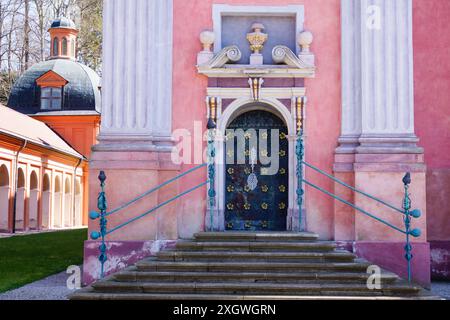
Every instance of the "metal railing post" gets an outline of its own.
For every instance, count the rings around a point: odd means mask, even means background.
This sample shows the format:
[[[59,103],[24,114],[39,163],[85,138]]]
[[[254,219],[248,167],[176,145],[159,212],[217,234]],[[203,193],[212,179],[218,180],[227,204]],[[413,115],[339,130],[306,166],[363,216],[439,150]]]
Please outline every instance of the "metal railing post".
[[[215,182],[215,162],[216,152],[214,143],[215,143],[215,128],[209,128],[208,137],[208,174],[209,188],[208,193],[209,203],[210,225],[210,231],[214,231],[214,211],[216,199]]]
[[[89,214],[90,219],[95,220],[99,219],[100,231],[95,231],[91,232],[90,237],[93,240],[97,240],[101,239],[101,244],[99,248],[100,253],[99,258],[101,265],[101,278],[104,278],[105,272],[105,264],[108,259],[107,256],[106,236],[116,231],[148,215],[182,197],[202,187],[207,186],[210,181],[212,181],[212,188],[209,193],[209,194],[213,195],[213,201],[215,197],[214,183],[215,169],[212,165],[213,170],[207,174],[212,179],[201,183],[165,201],[140,215],[127,220],[127,221],[111,228],[107,229],[107,217],[122,210],[148,195],[177,180],[202,168],[208,167],[206,162],[181,174],[153,188],[134,199],[119,207],[111,212],[107,212],[108,205],[107,204],[105,188],[106,175],[104,171],[101,171],[99,175],[101,190],[98,197],[98,205],[99,212],[94,211]],[[211,154],[214,164],[215,152],[214,148],[207,154]],[[212,203],[214,208],[214,200]]]
[[[99,247],[100,252],[99,259],[101,266],[101,270],[100,277],[104,279],[104,266],[107,260],[107,247],[105,242],[105,238],[107,233],[107,217],[106,219],[107,203],[105,189],[106,176],[104,171],[101,171],[98,177],[100,182],[101,190],[98,197],[98,207],[100,214],[96,212],[91,212],[89,217],[93,220],[100,218],[100,232],[94,231],[91,234],[91,240],[97,240],[101,237],[101,244]]]
[[[303,186],[304,174],[303,169],[303,165],[305,153],[304,140],[303,133],[304,135],[304,121],[303,123],[304,115],[304,106],[305,98],[303,97],[297,99],[296,111],[297,123],[297,142],[296,146],[297,166],[297,192],[298,215],[298,221],[299,225],[298,228],[299,232],[304,231],[302,225],[302,212],[304,196],[305,192]]]
[[[410,242],[411,226],[411,218],[410,214],[411,206],[411,200],[409,192],[409,186],[411,183],[411,176],[409,172],[403,177],[404,191],[403,208],[405,211],[404,220],[406,236],[405,255],[407,262],[407,267],[408,281],[411,282],[412,278],[411,261],[413,257],[412,252],[412,247]]]

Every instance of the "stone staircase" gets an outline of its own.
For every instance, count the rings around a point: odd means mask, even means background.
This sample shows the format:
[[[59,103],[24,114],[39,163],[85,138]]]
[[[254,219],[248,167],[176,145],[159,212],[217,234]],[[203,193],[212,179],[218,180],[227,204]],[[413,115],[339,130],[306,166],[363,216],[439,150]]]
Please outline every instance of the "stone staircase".
[[[156,257],[149,258],[73,294],[69,299],[76,300],[220,300],[328,299],[436,299],[420,287],[409,284],[394,274],[382,271],[382,290],[368,290],[367,285],[369,262],[359,259],[352,253],[336,249],[334,242],[318,242],[318,236],[310,233],[226,232],[222,233],[197,233],[193,241],[179,241],[174,249],[160,252]]]

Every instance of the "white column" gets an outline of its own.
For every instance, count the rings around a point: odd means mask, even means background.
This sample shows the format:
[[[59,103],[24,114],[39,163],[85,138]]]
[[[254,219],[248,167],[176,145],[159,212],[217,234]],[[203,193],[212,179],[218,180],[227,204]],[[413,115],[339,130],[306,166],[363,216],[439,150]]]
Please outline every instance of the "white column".
[[[412,25],[412,0],[342,0],[342,57],[343,105],[341,150],[345,147],[346,137],[354,140],[359,134],[357,152],[364,153],[421,153],[422,149],[416,147],[417,138],[414,132],[414,105]]]
[[[94,150],[105,151],[120,151],[124,150],[147,151],[164,151],[169,150],[171,145],[172,117],[172,50],[173,8],[172,0],[104,0],[104,7],[103,75],[102,84],[102,124],[99,138],[100,144],[96,146]]]
[[[361,18],[359,6],[359,1],[349,0],[341,0],[341,21],[342,62],[342,119],[341,136],[339,140],[340,146],[337,153],[349,153],[353,152],[358,144],[358,140],[361,135],[362,126],[361,121],[361,60],[361,38],[360,34]]]

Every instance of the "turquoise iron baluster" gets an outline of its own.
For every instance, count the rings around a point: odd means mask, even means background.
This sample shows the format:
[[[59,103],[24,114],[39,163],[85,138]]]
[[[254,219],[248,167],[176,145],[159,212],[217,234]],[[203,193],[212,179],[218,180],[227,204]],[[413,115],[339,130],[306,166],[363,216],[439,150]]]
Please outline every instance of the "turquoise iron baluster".
[[[403,179],[404,189],[404,193],[403,208],[405,211],[404,219],[406,236],[405,257],[407,261],[407,266],[408,280],[410,283],[412,279],[411,268],[411,261],[413,257],[412,253],[412,247],[410,243],[410,236],[411,220],[409,212],[411,209],[411,201],[409,191],[409,186],[411,182],[411,178],[410,173],[407,173]]]
[[[297,99],[297,143],[296,147],[297,163],[297,198],[299,213],[299,231],[303,231],[302,224],[302,212],[304,196],[305,192],[303,186],[304,175],[303,168],[303,164],[305,153],[304,140],[303,136],[304,132],[303,116],[304,110],[304,98]]]
[[[214,230],[213,222],[214,224],[214,210],[216,198],[215,183],[215,162],[216,152],[214,144],[215,142],[215,131],[214,126],[208,125],[209,132],[208,133],[208,170],[209,190],[208,190],[210,218],[210,231]]]
[[[91,234],[91,239],[96,240],[101,239],[101,244],[99,247],[100,252],[99,259],[101,266],[101,278],[105,277],[104,276],[104,265],[107,260],[107,255],[106,251],[107,249],[105,239],[107,232],[107,218],[106,220],[107,203],[105,190],[105,186],[106,176],[104,171],[101,171],[98,178],[100,181],[101,191],[98,197],[98,209],[100,210],[100,214],[96,212],[91,212],[89,217],[93,220],[100,218],[100,232],[94,231]]]
[[[299,212],[299,231],[303,231],[302,228],[302,212],[304,193],[305,193],[303,187],[303,172],[304,150],[304,143],[302,131],[300,131],[297,138],[297,145],[296,149],[297,161],[297,179],[298,177],[297,197]]]
[[[208,97],[209,112],[209,116],[207,125],[208,133],[208,149],[207,153],[208,157],[208,175],[209,185],[208,196],[209,200],[210,222],[210,231],[214,231],[214,210],[216,202],[215,179],[215,160],[216,154],[215,145],[215,139],[217,124],[216,125],[217,115],[217,109],[218,99],[215,97]]]
[[[410,236],[416,237],[420,237],[421,233],[420,229],[411,230],[411,217],[418,218],[421,216],[421,212],[419,210],[415,210],[411,211],[411,200],[409,192],[409,186],[411,183],[411,174],[407,173],[403,178],[404,190],[404,194],[403,207],[405,215],[404,216],[404,220],[406,236],[405,257],[407,261],[407,265],[408,281],[411,282],[412,280],[412,275],[411,260],[413,259],[412,250],[412,246],[410,240]]]

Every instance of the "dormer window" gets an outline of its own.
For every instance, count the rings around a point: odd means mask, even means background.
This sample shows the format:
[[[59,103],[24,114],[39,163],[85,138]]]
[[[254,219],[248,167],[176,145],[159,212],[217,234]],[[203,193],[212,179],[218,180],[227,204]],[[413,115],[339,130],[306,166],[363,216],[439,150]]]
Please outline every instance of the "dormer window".
[[[61,110],[62,102],[62,87],[43,87],[45,88],[41,88],[41,110]]]
[[[63,99],[64,87],[67,85],[68,81],[58,74],[51,70],[44,74],[36,80],[37,85],[41,88],[40,106],[41,110],[47,111],[62,110],[63,108]]]

